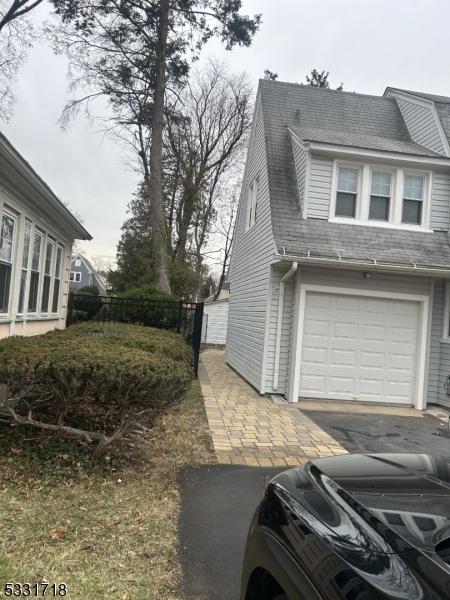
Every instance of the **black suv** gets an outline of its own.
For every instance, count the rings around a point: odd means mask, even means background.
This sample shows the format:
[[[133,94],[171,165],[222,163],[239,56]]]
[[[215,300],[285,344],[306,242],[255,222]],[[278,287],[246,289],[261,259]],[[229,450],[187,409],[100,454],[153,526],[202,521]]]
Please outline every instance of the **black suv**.
[[[269,484],[253,519],[248,539],[242,577],[241,600],[387,600],[433,600],[450,599],[450,457],[403,454],[381,454],[377,455],[348,455],[316,460],[278,475]]]

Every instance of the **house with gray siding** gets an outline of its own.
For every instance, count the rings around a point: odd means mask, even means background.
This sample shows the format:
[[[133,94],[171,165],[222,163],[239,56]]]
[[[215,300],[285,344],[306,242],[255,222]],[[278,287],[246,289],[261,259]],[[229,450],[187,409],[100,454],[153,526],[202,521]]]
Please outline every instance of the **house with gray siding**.
[[[225,358],[228,363],[262,394],[281,394],[290,402],[301,402],[302,398],[409,404],[421,410],[430,402],[450,406],[450,296],[450,253],[449,230],[450,192],[450,98],[389,87],[380,97],[275,81],[263,80],[259,85],[241,195],[229,276],[230,294]]]
[[[98,273],[90,261],[84,256],[80,254],[76,254],[71,257],[70,277],[70,291],[75,293],[82,288],[89,286],[96,287],[99,291],[99,295],[105,295],[107,286],[105,279],[100,273]]]

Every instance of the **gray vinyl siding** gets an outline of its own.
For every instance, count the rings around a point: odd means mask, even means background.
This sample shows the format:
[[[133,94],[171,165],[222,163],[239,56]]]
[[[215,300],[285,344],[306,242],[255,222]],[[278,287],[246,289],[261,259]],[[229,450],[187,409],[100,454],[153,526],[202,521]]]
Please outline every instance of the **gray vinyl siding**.
[[[450,188],[450,176],[448,173],[434,172],[433,177],[432,196],[431,219],[431,227],[435,230],[439,230],[448,231],[449,227]]]
[[[430,345],[428,379],[428,402],[441,404],[450,407],[450,398],[444,385],[445,384],[447,375],[450,375],[450,341],[442,341],[444,309],[445,305],[445,280],[435,280],[434,291]]]
[[[275,365],[275,358],[276,336],[278,314],[280,281],[283,275],[287,272],[287,268],[283,271],[277,269],[273,269],[272,276],[272,290],[270,306],[270,322],[268,330],[266,364],[266,393],[274,393],[278,392],[284,395],[288,384],[287,377],[291,344],[291,336],[293,328],[293,308],[295,292],[295,285],[296,277],[294,273],[286,282],[285,287],[281,333],[280,356],[278,386],[276,391],[273,386],[273,381]]]
[[[308,153],[301,148],[302,147],[291,138],[293,151],[294,160],[295,172],[297,183],[299,199],[300,210],[300,214],[303,215],[303,211],[305,195],[306,166]]]
[[[308,218],[328,219],[329,215],[333,168],[333,161],[328,159],[311,156],[311,164],[309,174],[309,178],[307,196],[306,200],[307,204],[306,212]]]
[[[445,153],[444,145],[439,131],[437,127],[432,107],[425,107],[413,101],[409,101],[398,97],[396,99],[404,120],[411,136],[412,140],[431,150],[441,153]]]
[[[230,295],[227,336],[225,357],[228,364],[238,372],[258,390],[262,392],[262,377],[264,358],[267,302],[270,272],[270,261],[276,251],[272,231],[267,170],[265,139],[261,104],[259,96],[256,105],[253,125],[238,213],[235,239],[230,271]],[[246,232],[248,185],[259,174],[258,196],[256,224]]]

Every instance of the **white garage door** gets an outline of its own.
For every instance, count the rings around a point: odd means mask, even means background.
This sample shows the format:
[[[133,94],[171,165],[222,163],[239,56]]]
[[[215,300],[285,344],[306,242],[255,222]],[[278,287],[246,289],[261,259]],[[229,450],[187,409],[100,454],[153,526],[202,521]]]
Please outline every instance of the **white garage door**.
[[[419,320],[419,306],[417,302],[358,296],[308,292],[306,298],[300,373],[300,395],[304,397],[405,403],[412,404],[416,373]]]

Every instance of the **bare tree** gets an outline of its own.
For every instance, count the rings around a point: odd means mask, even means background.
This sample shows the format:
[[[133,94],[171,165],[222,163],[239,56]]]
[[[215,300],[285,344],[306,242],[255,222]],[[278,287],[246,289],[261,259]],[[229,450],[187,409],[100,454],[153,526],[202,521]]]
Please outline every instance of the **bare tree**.
[[[232,193],[229,201],[220,212],[220,215],[216,224],[216,233],[222,240],[223,245],[221,249],[222,253],[222,263],[217,288],[214,295],[214,300],[218,299],[222,290],[229,269],[231,253],[234,237],[238,201],[240,192],[241,182],[237,182]]]

